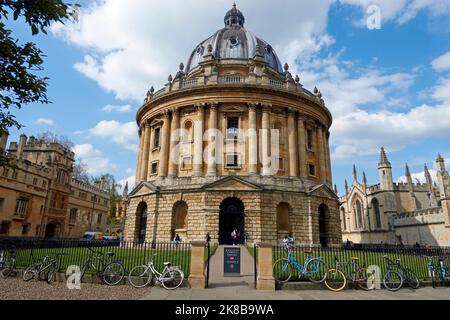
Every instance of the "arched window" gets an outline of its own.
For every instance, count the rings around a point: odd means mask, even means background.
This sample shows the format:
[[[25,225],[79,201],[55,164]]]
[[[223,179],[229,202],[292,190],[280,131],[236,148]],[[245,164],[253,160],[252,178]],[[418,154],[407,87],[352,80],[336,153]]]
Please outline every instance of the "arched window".
[[[290,206],[286,203],[280,203],[277,208],[277,231],[279,232],[283,232],[287,233],[291,232],[290,225],[290,216],[289,218],[290,212]]]
[[[279,137],[280,143],[280,144],[284,144],[285,139],[284,138],[284,129],[282,123],[280,121],[276,121],[274,125],[274,130],[278,130]]]
[[[343,231],[347,230],[346,220],[345,209],[343,208],[341,208],[341,223],[342,229]]]
[[[173,209],[172,218],[172,229],[171,231],[172,235],[172,239],[174,238],[176,234],[180,234],[178,235],[183,238],[187,236],[187,235],[186,231],[187,227],[188,205],[184,202],[179,202],[174,205]]]
[[[375,220],[375,226],[377,229],[381,229],[382,228],[381,217],[379,201],[375,198],[372,201],[372,206],[374,214]]]
[[[357,200],[355,204],[355,228],[358,229],[362,229],[363,227],[363,220],[362,205],[360,201],[361,200]]]
[[[147,204],[143,201],[138,207],[136,221],[137,221],[138,243],[140,244],[144,243],[146,239],[147,221]]]

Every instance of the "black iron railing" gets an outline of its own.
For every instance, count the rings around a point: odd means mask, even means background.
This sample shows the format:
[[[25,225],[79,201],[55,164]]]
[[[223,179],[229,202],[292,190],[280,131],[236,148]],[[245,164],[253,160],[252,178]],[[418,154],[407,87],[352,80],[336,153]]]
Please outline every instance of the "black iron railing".
[[[153,243],[146,242],[142,243],[122,241],[88,241],[65,239],[16,238],[4,237],[0,237],[0,250],[15,250],[17,259],[16,263],[18,269],[24,269],[34,262],[39,260],[46,256],[54,257],[56,253],[64,253],[59,262],[59,272],[65,272],[69,266],[77,266],[82,267],[91,254],[90,248],[102,253],[113,252],[114,256],[108,259],[121,261],[124,266],[126,274],[135,266],[145,264],[153,259],[157,269],[162,270],[164,266],[164,262],[171,262],[172,265],[181,267],[186,277],[189,276],[191,259],[191,245],[187,243],[161,242]]]
[[[445,266],[450,266],[450,247],[427,247],[405,246],[379,245],[345,245],[339,246],[324,247],[313,245],[297,245],[292,248],[293,257],[302,265],[308,257],[321,257],[325,262],[327,268],[334,268],[336,259],[340,261],[349,261],[354,258],[358,258],[359,266],[379,270],[380,275],[384,276],[386,269],[386,264],[385,255],[391,259],[399,259],[402,266],[409,268],[416,274],[421,281],[431,281],[431,275],[429,269],[429,257],[437,264],[440,259],[444,260]],[[288,252],[283,245],[278,245],[273,247],[273,262],[283,258],[287,258]],[[294,268],[293,276],[290,281],[302,281],[306,280],[300,271]]]

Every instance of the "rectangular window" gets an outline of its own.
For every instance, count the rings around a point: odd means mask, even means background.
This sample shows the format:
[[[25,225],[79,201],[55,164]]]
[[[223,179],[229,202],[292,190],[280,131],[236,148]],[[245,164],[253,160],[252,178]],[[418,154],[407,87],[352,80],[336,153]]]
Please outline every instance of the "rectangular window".
[[[24,224],[22,227],[22,235],[28,235],[30,227],[30,224]]]
[[[310,176],[314,176],[316,175],[315,170],[315,166],[311,164],[309,164],[308,167],[309,172],[308,170]]]
[[[47,182],[45,181],[43,181],[42,186],[44,188],[48,187],[47,186]]]
[[[156,128],[154,131],[154,144],[153,148],[156,149],[156,148],[160,148],[160,140],[161,128]]]
[[[279,158],[279,168],[277,168],[281,171],[284,171],[285,170],[284,165],[284,160],[283,158]]]
[[[17,180],[18,178],[18,172],[14,171],[13,174],[12,179]]]
[[[36,186],[38,182],[38,180],[39,179],[35,178],[33,180],[33,185],[35,185]]]
[[[182,165],[181,169],[184,170],[192,170],[192,157],[188,156],[190,157],[183,157],[182,161]]]
[[[307,130],[307,147],[309,151],[313,151],[313,131],[311,130]]]
[[[28,202],[26,199],[20,198],[18,200],[17,198],[15,214],[17,216],[23,217],[25,216]]]
[[[151,174],[153,175],[157,175],[158,173],[158,162],[153,162],[151,165]]]
[[[236,140],[238,139],[239,119],[238,117],[228,117],[227,120],[227,139],[232,140]]]
[[[0,214],[3,210],[4,200],[5,202],[4,198],[0,198]]]
[[[97,224],[100,225],[102,221],[102,214],[98,214],[97,219]]]
[[[240,159],[239,154],[236,153],[226,154],[226,167],[229,168],[239,168],[240,166]]]
[[[0,235],[8,235],[9,233],[9,231],[11,223],[9,222],[2,222],[0,225]]]

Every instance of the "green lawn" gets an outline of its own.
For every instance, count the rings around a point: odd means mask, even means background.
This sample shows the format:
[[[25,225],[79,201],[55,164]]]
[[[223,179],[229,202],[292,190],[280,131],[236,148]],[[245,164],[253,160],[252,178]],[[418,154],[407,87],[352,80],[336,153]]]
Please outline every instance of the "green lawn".
[[[386,254],[391,260],[400,259],[402,266],[409,268],[414,272],[421,281],[427,281],[431,280],[428,268],[428,259],[426,256],[398,253],[392,253],[374,252],[354,250],[316,249],[306,252],[302,249],[296,249],[294,256],[300,264],[304,263],[308,256],[320,256],[326,263],[327,269],[335,267],[335,257],[337,257],[339,261],[348,261],[352,258],[355,257],[359,259],[360,267],[378,266],[380,269],[380,273],[381,281],[386,271],[386,263],[384,257]],[[281,258],[287,258],[287,251],[276,249],[273,254],[273,262]],[[302,277],[296,268],[291,281],[307,280]],[[351,267],[350,266],[345,270],[350,274]]]
[[[121,261],[124,265],[126,275],[135,266],[145,264],[153,258],[153,254],[157,254],[154,261],[157,270],[162,270],[164,266],[164,262],[170,262],[176,266],[180,266],[186,277],[189,275],[190,270],[191,250],[186,246],[181,246],[178,248],[152,248],[148,246],[137,248],[110,247],[102,248],[95,248],[93,249],[104,253],[109,252],[114,252],[114,256],[108,259]],[[76,265],[82,267],[86,261],[90,256],[91,252],[86,248],[52,248],[50,249],[27,249],[17,250],[16,254],[17,258],[17,268],[22,269],[27,267],[34,261],[40,260],[45,256],[54,257],[55,253],[63,252],[65,255],[61,257],[59,264],[59,268],[61,272],[65,272],[68,266]]]

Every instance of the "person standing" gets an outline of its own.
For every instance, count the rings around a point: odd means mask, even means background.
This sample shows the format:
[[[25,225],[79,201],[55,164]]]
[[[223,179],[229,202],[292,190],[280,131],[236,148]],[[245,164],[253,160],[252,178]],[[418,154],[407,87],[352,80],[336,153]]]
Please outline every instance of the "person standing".
[[[234,229],[231,234],[232,242],[233,245],[236,245],[237,235],[237,229]]]

